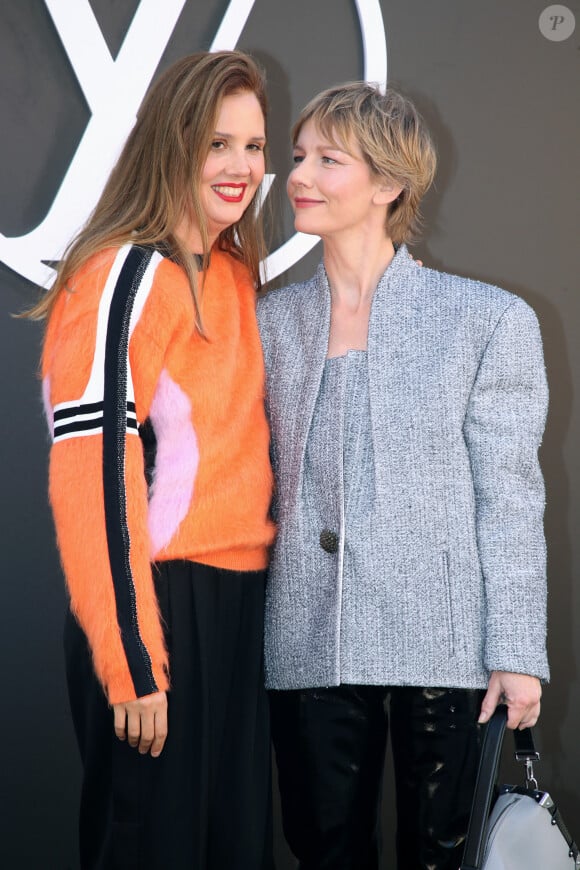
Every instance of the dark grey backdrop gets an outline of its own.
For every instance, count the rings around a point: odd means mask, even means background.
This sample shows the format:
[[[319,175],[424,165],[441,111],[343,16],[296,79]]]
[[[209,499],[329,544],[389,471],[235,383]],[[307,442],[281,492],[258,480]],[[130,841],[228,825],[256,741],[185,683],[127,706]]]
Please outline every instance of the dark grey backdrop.
[[[580,839],[579,662],[579,529],[578,404],[572,401],[580,380],[578,329],[579,220],[580,178],[578,173],[580,66],[580,2],[569,0],[579,27],[565,42],[548,41],[540,32],[537,19],[547,4],[536,0],[490,0],[478,4],[455,0],[381,0],[389,53],[389,79],[414,98],[432,126],[441,158],[436,184],[426,203],[426,233],[414,252],[432,266],[491,281],[520,294],[537,310],[542,328],[551,393],[549,420],[542,454],[548,497],[546,524],[549,546],[549,645],[552,673],[538,735],[544,753],[539,780],[553,791],[574,834]],[[34,299],[35,288],[15,272],[0,265],[2,381],[2,596],[0,636],[2,670],[0,866],[22,870],[61,870],[77,868],[75,823],[79,769],[67,706],[61,659],[61,627],[65,601],[45,493],[47,443],[36,374],[40,327],[9,317]],[[42,0],[0,0],[0,232],[19,236],[36,226],[48,209],[88,119],[88,110]],[[281,180],[288,167],[287,129],[298,108],[315,92],[337,81],[361,77],[363,57],[355,5],[349,0],[257,0],[238,46],[257,54],[268,70],[272,105],[270,136],[274,166],[280,174],[271,198],[282,219],[274,234],[274,247],[291,233]],[[209,46],[227,5],[226,0],[188,0],[159,69],[185,53]],[[91,0],[110,49],[115,56],[138,2],[134,0]],[[387,772],[384,816],[388,857],[392,838],[391,778]],[[280,280],[307,276],[320,255],[318,248]],[[281,837],[277,815],[277,850],[280,870],[292,866]]]

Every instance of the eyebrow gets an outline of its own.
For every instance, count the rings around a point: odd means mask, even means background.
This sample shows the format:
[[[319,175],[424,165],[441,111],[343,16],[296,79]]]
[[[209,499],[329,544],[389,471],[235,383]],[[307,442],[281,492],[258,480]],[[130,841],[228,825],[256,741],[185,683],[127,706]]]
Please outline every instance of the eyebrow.
[[[321,145],[316,146],[316,150],[319,152],[326,150],[334,151],[351,156],[353,156],[350,152],[345,149],[333,144],[329,142],[328,143]],[[293,145],[293,150],[300,150],[305,151],[304,147],[298,142]]]
[[[227,139],[231,139],[233,138],[232,134],[215,131],[214,136],[223,138]],[[265,136],[252,136],[248,138],[252,141],[263,142],[267,141]]]

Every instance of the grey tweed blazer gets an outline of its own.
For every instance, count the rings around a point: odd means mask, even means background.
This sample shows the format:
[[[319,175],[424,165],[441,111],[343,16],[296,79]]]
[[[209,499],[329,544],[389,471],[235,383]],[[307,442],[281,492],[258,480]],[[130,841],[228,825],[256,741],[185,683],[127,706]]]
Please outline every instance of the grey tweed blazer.
[[[348,633],[342,623],[344,607],[340,578],[341,545],[335,554],[321,548],[319,514],[305,499],[302,486],[305,447],[326,357],[330,317],[330,290],[322,264],[311,280],[268,293],[257,305],[267,373],[267,403],[272,435],[271,447],[277,487],[273,511],[278,527],[267,587],[265,631],[266,680],[268,688],[287,689],[334,685],[344,682],[389,685],[485,687],[491,670],[513,671],[549,678],[546,655],[545,544],[543,530],[544,490],[537,454],[545,423],[547,390],[539,329],[533,310],[521,299],[494,286],[419,267],[402,246],[377,286],[370,318],[367,356],[379,531],[375,540],[358,542],[374,565],[380,564],[379,582],[364,584],[349,606]]]

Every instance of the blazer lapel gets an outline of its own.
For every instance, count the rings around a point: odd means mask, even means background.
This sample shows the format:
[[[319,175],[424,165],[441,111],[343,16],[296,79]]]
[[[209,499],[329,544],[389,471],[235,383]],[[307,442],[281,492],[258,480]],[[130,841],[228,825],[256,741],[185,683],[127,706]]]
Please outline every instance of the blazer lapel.
[[[284,361],[285,370],[281,374],[286,387],[286,407],[291,407],[291,411],[283,422],[286,444],[291,446],[289,460],[295,472],[293,478],[298,486],[301,476],[307,440],[326,360],[330,322],[330,293],[324,266],[320,264],[315,274],[304,289],[296,315],[298,320],[297,345],[287,348],[289,354]]]

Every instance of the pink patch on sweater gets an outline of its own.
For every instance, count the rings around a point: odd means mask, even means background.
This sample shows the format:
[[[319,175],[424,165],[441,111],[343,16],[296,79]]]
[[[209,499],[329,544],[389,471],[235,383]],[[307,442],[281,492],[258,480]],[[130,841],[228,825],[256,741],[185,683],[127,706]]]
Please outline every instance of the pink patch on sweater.
[[[50,378],[47,374],[42,381],[42,399],[47,423],[51,438],[53,437],[54,431],[54,421],[53,408],[50,399]]]
[[[150,494],[148,523],[151,542],[151,557],[155,558],[171,540],[190,507],[199,461],[199,452],[197,440],[191,417],[191,404],[189,398],[164,369],[161,374],[152,403],[149,416],[155,432],[157,443],[154,478]]]

